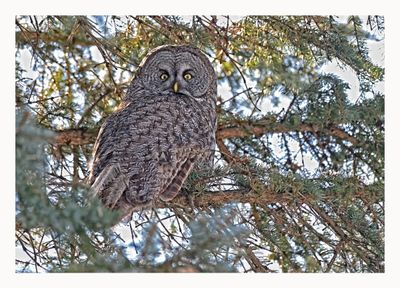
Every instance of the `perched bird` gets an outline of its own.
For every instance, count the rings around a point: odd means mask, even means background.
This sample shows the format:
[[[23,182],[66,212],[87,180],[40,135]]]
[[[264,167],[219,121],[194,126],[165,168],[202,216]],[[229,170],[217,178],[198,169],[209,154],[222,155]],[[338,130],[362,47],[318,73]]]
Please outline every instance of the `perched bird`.
[[[206,56],[197,48],[185,45],[165,45],[152,50],[143,60],[128,90],[121,107],[106,120],[100,130],[93,151],[93,159],[88,180],[93,195],[100,198],[104,205],[114,210],[120,210],[126,215],[133,211],[150,206],[155,200],[171,201],[179,192],[185,180],[196,164],[205,163],[211,159],[215,145],[217,84],[215,71]]]

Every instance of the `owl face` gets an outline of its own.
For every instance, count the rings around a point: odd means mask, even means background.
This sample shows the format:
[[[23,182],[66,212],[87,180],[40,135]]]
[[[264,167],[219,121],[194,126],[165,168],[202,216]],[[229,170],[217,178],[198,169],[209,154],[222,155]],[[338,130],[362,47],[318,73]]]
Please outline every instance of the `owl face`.
[[[144,62],[140,74],[143,87],[154,93],[165,95],[174,94],[198,98],[203,97],[212,83],[213,75],[210,75],[210,69],[211,65],[204,55],[199,56],[188,49],[188,52],[180,47],[168,46],[166,50],[160,49],[150,55]]]

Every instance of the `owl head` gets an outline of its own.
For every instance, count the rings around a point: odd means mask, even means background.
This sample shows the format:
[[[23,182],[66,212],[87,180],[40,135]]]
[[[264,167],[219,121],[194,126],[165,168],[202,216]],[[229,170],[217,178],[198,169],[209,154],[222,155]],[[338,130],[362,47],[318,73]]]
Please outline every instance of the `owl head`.
[[[210,62],[204,54],[198,49],[194,47],[186,45],[165,45],[152,50],[142,61],[136,76],[131,87],[140,88],[147,91],[149,95],[179,95],[197,98],[212,97],[216,97],[216,90],[217,86],[215,72]]]

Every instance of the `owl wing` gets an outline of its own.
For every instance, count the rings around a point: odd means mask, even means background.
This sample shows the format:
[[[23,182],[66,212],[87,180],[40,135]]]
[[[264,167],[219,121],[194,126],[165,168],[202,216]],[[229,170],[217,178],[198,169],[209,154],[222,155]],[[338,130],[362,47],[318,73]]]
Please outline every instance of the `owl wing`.
[[[93,196],[97,196],[103,201],[104,205],[110,208],[114,208],[116,204],[128,186],[128,180],[125,174],[121,173],[121,168],[119,164],[112,160],[116,150],[115,148],[118,136],[118,122],[116,118],[118,114],[114,114],[109,117],[100,129],[93,150],[93,161],[90,174],[87,183],[91,185],[90,192]]]
[[[123,193],[128,187],[128,183],[126,177],[121,173],[120,169],[120,165],[118,163],[109,165],[103,170],[100,173],[91,186],[91,190],[94,195],[98,195],[102,200],[105,206],[110,208],[114,208],[118,201],[121,197]]]

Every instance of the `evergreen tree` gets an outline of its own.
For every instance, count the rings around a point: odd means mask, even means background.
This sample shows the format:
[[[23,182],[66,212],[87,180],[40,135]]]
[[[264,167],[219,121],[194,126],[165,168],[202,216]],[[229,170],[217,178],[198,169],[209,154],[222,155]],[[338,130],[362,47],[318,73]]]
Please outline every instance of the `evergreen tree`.
[[[372,62],[367,41],[384,41],[384,18],[380,16],[359,17],[313,16],[248,16],[244,17],[214,16],[16,16],[16,272],[106,272],[218,272],[229,271],[252,272],[384,272],[384,94],[376,87],[384,80],[384,68]],[[103,122],[118,106],[139,63],[149,50],[164,44],[193,44],[208,55],[217,72],[219,87],[216,166],[214,171],[192,173],[179,196],[171,202],[141,213],[133,213],[131,222],[114,226],[118,215],[105,209],[97,202],[89,203],[84,182],[97,132]],[[350,84],[334,73],[324,73],[323,65],[333,63],[342,69],[349,69],[358,79],[360,87],[356,99],[350,95]]]

